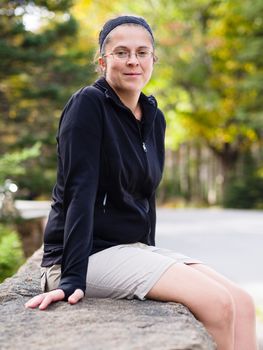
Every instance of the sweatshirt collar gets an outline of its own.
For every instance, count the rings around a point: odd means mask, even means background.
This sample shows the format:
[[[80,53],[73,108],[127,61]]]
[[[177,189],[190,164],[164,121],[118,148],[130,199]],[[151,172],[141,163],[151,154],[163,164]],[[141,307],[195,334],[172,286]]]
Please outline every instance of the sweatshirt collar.
[[[147,96],[143,93],[141,93],[139,99],[143,109],[144,119],[144,128],[147,135],[150,131],[153,125],[154,120],[156,116],[157,110],[157,102],[153,95]],[[95,81],[96,82],[92,85],[105,93],[106,98],[109,98],[114,101],[117,105],[121,105],[123,108],[127,108],[122,102],[117,94],[108,83],[104,77],[102,77]]]
[[[96,82],[92,85],[95,87],[99,89],[105,93],[106,97],[112,98],[113,100],[119,104],[121,104],[124,106],[122,102],[117,94],[108,83],[104,77],[102,77],[95,81]],[[139,99],[141,103],[145,104],[149,104],[151,107],[156,109],[157,107],[157,102],[153,95],[147,96],[145,94],[141,93]]]

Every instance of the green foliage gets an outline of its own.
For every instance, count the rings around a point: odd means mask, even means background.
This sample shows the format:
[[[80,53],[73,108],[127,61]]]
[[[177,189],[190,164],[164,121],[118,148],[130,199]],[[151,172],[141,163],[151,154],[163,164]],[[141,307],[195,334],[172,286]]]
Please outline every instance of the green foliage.
[[[251,209],[255,208],[259,209],[263,209],[263,202],[262,198],[263,188],[263,179],[258,177],[254,175],[247,178],[242,179],[238,179],[234,178],[229,181],[225,193],[223,206],[226,208],[236,208]]]
[[[0,185],[4,182],[6,178],[11,178],[15,177],[19,175],[25,174],[26,170],[25,168],[25,164],[24,164],[26,160],[38,157],[40,154],[40,149],[41,145],[40,143],[36,143],[33,147],[29,148],[26,148],[20,151],[9,153],[7,153],[2,156],[0,156]]]
[[[0,155],[4,157],[3,162],[7,165],[8,169],[2,172],[11,171],[25,183],[27,176],[31,177],[33,184],[39,180],[35,177],[42,171],[43,185],[38,189],[37,194],[50,193],[51,189],[50,173],[52,172],[52,184],[55,179],[55,140],[59,117],[64,105],[71,94],[85,84],[90,77],[94,77],[92,58],[94,50],[87,45],[83,48],[79,48],[77,38],[79,27],[78,23],[69,11],[74,1],[68,0],[36,0],[34,1],[4,1],[0,10],[0,82],[0,140],[1,146]],[[16,167],[16,154],[23,157],[27,154],[19,154],[19,149],[27,149],[37,142],[41,142],[43,146],[39,161],[27,161],[26,165],[31,167],[33,171],[29,169],[25,172],[25,168]],[[33,13],[39,19],[39,26],[34,30],[29,30],[25,25],[30,22],[24,20]],[[3,155],[13,153],[13,157],[7,156],[10,161]],[[37,186],[33,189],[34,193]]]
[[[25,259],[23,253],[20,240],[16,231],[10,226],[0,224],[0,283],[6,278],[13,275],[17,270],[23,263]]]
[[[228,182],[225,188],[224,203],[223,202],[224,207],[229,208],[236,208],[253,209],[251,208],[263,209],[263,169],[258,168],[257,164],[249,153],[245,155],[243,167],[241,174],[232,176]]]

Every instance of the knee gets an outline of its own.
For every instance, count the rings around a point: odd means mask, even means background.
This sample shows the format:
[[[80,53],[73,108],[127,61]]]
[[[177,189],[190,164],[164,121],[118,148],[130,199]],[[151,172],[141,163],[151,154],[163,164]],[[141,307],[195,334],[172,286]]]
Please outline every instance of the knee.
[[[221,291],[221,292],[217,297],[215,302],[215,306],[214,321],[216,323],[217,327],[224,328],[229,328],[229,329],[233,326],[234,322],[235,314],[235,306],[234,301],[231,295],[231,294],[226,291]]]
[[[247,319],[248,320],[255,320],[256,316],[255,307],[254,302],[252,298],[247,292],[242,289],[238,287],[237,287],[234,295],[237,312],[238,313],[237,317],[242,317]]]

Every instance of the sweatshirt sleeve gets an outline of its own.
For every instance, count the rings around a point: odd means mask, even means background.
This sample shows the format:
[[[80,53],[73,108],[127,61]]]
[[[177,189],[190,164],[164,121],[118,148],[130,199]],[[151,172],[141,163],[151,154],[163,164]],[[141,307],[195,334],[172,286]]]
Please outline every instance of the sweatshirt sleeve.
[[[93,225],[94,207],[98,183],[100,158],[100,153],[102,134],[102,117],[101,108],[97,98],[93,94],[79,93],[70,100],[63,113],[58,134],[58,153],[63,170],[64,184],[64,193],[63,202],[65,217],[64,238],[62,262],[61,267],[61,279],[58,287],[64,291],[65,295],[65,301],[78,287],[85,292],[86,286],[86,277],[88,260],[92,246],[93,232]]]
[[[156,223],[156,200],[155,191],[150,198],[149,201],[149,212],[151,227],[150,237],[150,241],[149,244],[155,246],[155,241]]]
[[[157,149],[158,155],[160,158],[161,170],[162,174],[163,172],[165,157],[165,144],[164,146],[165,138],[166,122],[163,114],[159,109],[158,112],[158,118],[156,121],[156,127],[157,131],[156,138],[158,140],[158,144]],[[149,199],[149,213],[151,225],[150,244],[155,246],[156,219],[156,190],[155,190]]]

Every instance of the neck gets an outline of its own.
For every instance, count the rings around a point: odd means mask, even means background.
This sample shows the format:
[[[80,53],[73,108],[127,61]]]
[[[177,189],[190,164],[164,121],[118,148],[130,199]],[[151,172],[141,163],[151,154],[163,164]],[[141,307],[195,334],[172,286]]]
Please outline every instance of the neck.
[[[119,97],[123,104],[131,110],[133,114],[136,119],[141,120],[142,116],[142,114],[139,102],[140,92],[136,92],[128,93],[126,92],[122,94],[120,91],[115,91]]]

